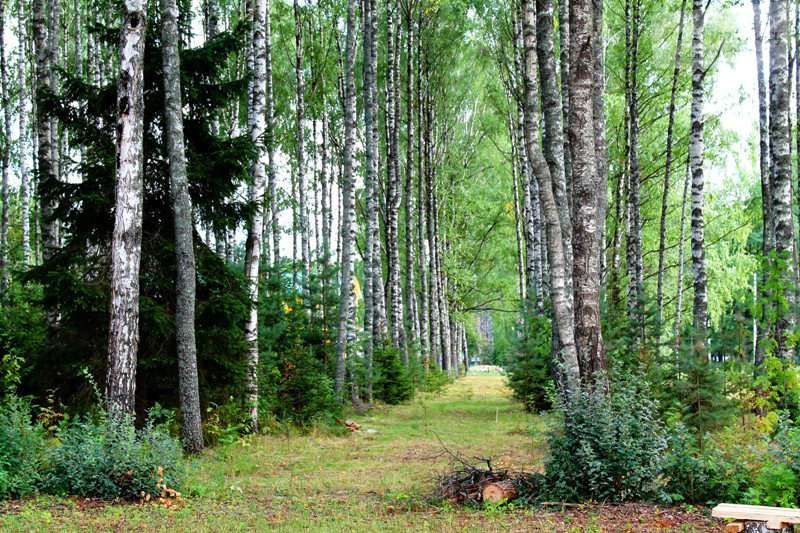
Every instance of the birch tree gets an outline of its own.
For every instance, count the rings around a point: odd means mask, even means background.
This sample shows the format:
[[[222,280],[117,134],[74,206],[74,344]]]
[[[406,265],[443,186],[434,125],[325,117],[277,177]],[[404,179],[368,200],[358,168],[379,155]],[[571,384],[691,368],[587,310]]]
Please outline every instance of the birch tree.
[[[704,218],[704,117],[703,113],[704,99],[704,88],[703,84],[706,72],[704,64],[704,31],[705,3],[701,0],[693,0],[692,78],[691,126],[689,151],[690,167],[692,177],[691,194],[691,245],[694,293],[693,308],[694,349],[697,354],[702,355],[706,353],[707,322],[707,281],[705,265]]]
[[[578,383],[580,376],[577,347],[575,341],[575,321],[570,304],[566,278],[570,275],[566,268],[561,222],[553,190],[552,176],[537,139],[537,127],[539,120],[537,105],[535,39],[535,12],[532,0],[525,0],[523,22],[524,28],[524,65],[523,69],[524,89],[524,131],[525,149],[540,191],[539,198],[542,213],[546,224],[548,257],[550,277],[550,294],[554,317],[554,327],[558,335],[562,368],[565,387],[570,388]]]
[[[37,176],[38,195],[42,203],[41,207],[43,259],[48,260],[56,253],[58,246],[57,222],[54,218],[54,204],[49,195],[57,180],[57,176],[53,163],[53,157],[51,133],[51,121],[43,111],[43,100],[46,95],[51,92],[51,74],[52,58],[48,36],[48,27],[44,0],[34,0],[32,6],[34,40],[36,55],[35,83],[36,97],[36,108]]]
[[[111,413],[133,413],[135,405],[136,369],[139,340],[139,275],[141,256],[143,189],[143,121],[144,117],[143,76],[146,24],[146,3],[142,0],[126,0],[123,7],[123,22],[119,52],[119,75],[117,83],[117,125],[116,130],[117,176],[114,225],[111,247],[111,293],[106,398],[108,408]],[[47,138],[51,140],[48,130],[47,135],[40,135],[40,153],[42,141],[49,147]]]
[[[790,149],[789,101],[790,85],[788,70],[788,57],[789,13],[788,2],[784,0],[770,2],[769,12],[770,44],[769,109],[769,133],[771,153],[771,208],[774,225],[776,263],[774,267],[782,290],[776,295],[776,312],[775,337],[777,348],[776,354],[781,357],[790,358],[793,351],[788,337],[793,329],[794,293],[791,289],[793,277],[792,252],[794,237],[793,232],[791,190],[792,168]]]
[[[348,341],[348,318],[355,315],[353,284],[353,248],[355,244],[355,192],[353,170],[353,152],[355,141],[356,118],[355,101],[355,76],[354,72],[356,27],[355,22],[355,0],[348,0],[347,9],[345,57],[343,78],[344,76],[344,140],[342,149],[343,171],[341,182],[342,191],[341,232],[341,276],[337,338],[337,354],[335,376],[335,393],[342,402],[345,384]]]
[[[246,400],[249,410],[249,423],[255,432],[258,428],[258,404],[259,400],[258,377],[259,353],[258,332],[259,274],[261,259],[264,208],[263,203],[266,185],[266,148],[264,144],[264,136],[266,128],[265,111],[266,60],[265,21],[267,14],[265,0],[254,0],[252,14],[253,23],[252,40],[252,85],[250,106],[251,122],[250,137],[258,149],[252,168],[252,183],[249,190],[249,199],[253,206],[252,214],[248,222],[247,237],[245,248],[245,274],[250,302],[250,307],[245,327],[245,338],[248,345],[246,383]]]

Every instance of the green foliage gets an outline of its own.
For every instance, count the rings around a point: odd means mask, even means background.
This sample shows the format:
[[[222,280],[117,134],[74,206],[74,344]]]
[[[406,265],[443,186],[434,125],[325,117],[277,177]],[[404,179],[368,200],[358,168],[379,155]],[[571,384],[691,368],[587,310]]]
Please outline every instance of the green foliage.
[[[64,175],[80,177],[43,185],[41,202],[54,202],[64,241],[59,253],[25,274],[25,280],[43,288],[27,300],[36,308],[58,314],[58,326],[45,331],[47,321],[40,319],[36,328],[23,329],[24,323],[14,325],[40,343],[14,343],[25,362],[21,391],[39,398],[54,389],[60,401],[73,407],[87,407],[93,399],[79,371],[86,366],[96,376],[104,375],[110,290],[107,263],[113,225],[115,189],[116,82],[112,76],[107,85],[93,86],[67,72],[60,72],[62,93],[55,95],[43,91],[37,107],[43,114],[56,117],[70,141],[71,150],[81,150],[81,160],[62,159]],[[144,184],[142,252],[140,283],[140,329],[137,390],[142,409],[159,402],[169,407],[178,406],[178,379],[174,320],[176,293],[173,210],[169,187],[169,168],[164,137],[164,97],[159,25],[148,26],[144,71],[145,125],[143,133]],[[184,48],[181,55],[186,151],[193,210],[199,224],[228,232],[241,225],[252,206],[239,200],[237,193],[246,183],[254,150],[248,135],[232,135],[229,128],[217,127],[224,110],[246,95],[246,82],[229,68],[243,49],[243,32],[234,29],[197,48]],[[196,333],[201,400],[220,404],[231,395],[239,395],[245,368],[243,325],[248,311],[248,297],[242,276],[222,260],[196,235],[194,239],[197,268]],[[118,28],[95,27],[96,38],[114,50],[118,45]],[[31,314],[18,305],[18,317]],[[8,334],[0,323],[0,336]]]
[[[178,488],[182,478],[181,447],[179,441],[150,418],[142,429],[136,429],[131,418],[124,417],[116,421],[102,415],[97,417],[87,417],[64,422],[56,432],[57,445],[50,450],[44,484],[45,491],[57,494],[114,499],[119,498],[132,500],[148,495],[155,497],[160,495],[163,487]]]
[[[26,401],[10,395],[0,406],[0,500],[25,496],[36,492],[41,482],[41,474],[45,456],[45,433],[41,425],[32,421],[30,404]]]
[[[542,316],[532,316],[526,320],[525,330],[520,337],[518,350],[515,354],[509,366],[509,385],[517,399],[531,412],[545,410],[551,408],[550,393],[553,387],[552,376],[552,329],[550,320]]]
[[[45,317],[41,307],[35,303],[41,293],[40,288],[32,285],[25,286],[18,283],[12,283],[8,290],[3,293],[2,310],[0,314],[0,399],[5,395],[13,395],[29,370],[29,366],[26,363],[32,355],[41,351],[46,334]]]
[[[335,398],[332,371],[335,359],[335,340],[332,334],[335,330],[335,286],[331,281],[334,272],[323,272],[321,276],[315,274],[304,282],[308,288],[295,289],[292,285],[292,273],[280,270],[269,273],[267,286],[262,293],[260,315],[261,380],[262,414],[280,421],[292,422],[301,425],[312,423],[333,423],[339,414],[341,407]]]
[[[702,439],[709,431],[721,427],[731,420],[732,415],[735,414],[735,405],[727,398],[725,389],[726,383],[725,376],[720,365],[711,363],[706,356],[690,353],[682,357],[682,361],[678,368],[680,376],[675,388],[682,410],[683,421],[694,431],[698,439]]]
[[[409,400],[413,397],[414,391],[408,368],[403,363],[400,350],[387,345],[387,346],[376,347],[374,354],[374,370],[375,374],[373,392],[376,399],[388,404],[398,404]]]
[[[770,462],[763,467],[756,478],[755,483],[745,494],[745,502],[751,504],[784,507],[793,507],[796,502],[796,493],[798,482],[798,478],[794,471],[786,464]]]
[[[753,470],[752,461],[760,454],[746,441],[750,438],[760,439],[760,435],[741,430],[734,434],[723,433],[712,439],[706,440],[702,449],[698,448],[696,437],[686,425],[679,423],[669,432],[668,447],[662,467],[663,495],[669,502],[683,502],[708,504],[723,501],[739,501],[752,480]]]
[[[666,439],[657,417],[657,406],[630,382],[617,382],[608,393],[599,386],[593,390],[584,388],[571,394],[568,399],[559,401],[557,407],[563,417],[563,431],[549,435],[550,455],[546,463],[545,473],[551,496],[564,501],[598,500],[603,501],[630,501],[654,496],[657,492],[663,452],[666,448]]]
[[[788,361],[775,357],[770,356],[765,358],[759,369],[752,387],[758,393],[753,407],[762,413],[781,412],[788,414],[794,420],[800,420],[800,370],[794,362]]]

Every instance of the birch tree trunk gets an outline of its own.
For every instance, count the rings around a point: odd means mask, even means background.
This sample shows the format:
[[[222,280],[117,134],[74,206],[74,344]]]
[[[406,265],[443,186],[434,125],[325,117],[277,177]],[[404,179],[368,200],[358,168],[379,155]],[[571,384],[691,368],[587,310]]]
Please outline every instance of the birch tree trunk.
[[[43,97],[51,91],[51,79],[52,59],[49,42],[44,0],[33,0],[33,26],[36,55],[36,104],[37,174],[38,195],[41,201],[40,216],[42,223],[41,234],[43,260],[48,260],[56,253],[58,246],[57,222],[54,218],[55,205],[50,198],[49,192],[54,186],[57,179],[52,158],[52,147],[50,120],[43,112],[41,102]]]
[[[559,44],[559,67],[561,95],[563,139],[568,139],[569,96],[570,46],[569,0],[558,0]],[[572,197],[572,170],[571,155],[569,150],[564,150],[565,185],[570,216],[573,212]]]
[[[565,267],[569,273],[573,269],[572,247],[572,226],[564,162],[565,155],[561,96],[559,92],[554,47],[554,33],[553,0],[536,0],[536,46],[539,69],[539,78],[544,120],[544,130],[543,135],[544,155],[549,167],[554,186],[555,200],[559,210],[564,245]],[[567,286],[567,294],[571,295],[573,290],[571,275],[566,278]]]
[[[355,244],[355,192],[353,174],[353,156],[356,122],[354,66],[355,62],[355,0],[348,0],[347,11],[344,80],[344,112],[343,173],[341,177],[342,198],[341,207],[341,275],[337,340],[337,355],[335,377],[335,391],[339,400],[343,401],[346,372],[348,336],[348,320],[351,308],[355,317],[355,306],[350,304],[354,301],[353,280],[353,248]]]
[[[707,282],[705,266],[704,221],[704,175],[703,171],[704,153],[704,92],[703,83],[705,75],[704,58],[704,0],[693,0],[692,79],[691,127],[689,153],[692,178],[691,197],[691,243],[694,284],[693,319],[695,353],[704,358],[706,351],[707,323]]]
[[[143,191],[143,122],[144,114],[143,81],[146,23],[146,2],[142,0],[125,0],[119,56],[120,73],[117,84],[117,177],[114,225],[111,248],[111,295],[106,396],[108,410],[112,413],[133,413],[135,406],[136,369],[139,338],[139,276],[141,256]]]
[[[570,97],[569,138],[572,158],[573,202],[576,207],[573,219],[573,252],[574,262],[573,279],[575,295],[575,340],[583,377],[587,381],[592,379],[594,373],[604,368],[604,351],[600,320],[600,276],[601,234],[603,210],[601,191],[606,185],[597,169],[597,161],[593,99],[596,63],[593,38],[593,11],[592,0],[573,0],[570,4]]]
[[[767,88],[764,72],[763,49],[762,43],[763,39],[760,0],[752,0],[753,12],[754,34],[757,76],[757,88],[759,115],[759,162],[762,203],[762,221],[763,225],[762,254],[766,261],[770,253],[774,248],[774,222],[772,216],[771,202],[770,171],[771,167],[769,147],[769,136]],[[756,364],[759,365],[763,359],[766,348],[765,346],[770,328],[767,322],[771,298],[763,278],[760,287],[760,294],[762,309],[761,316],[758,322]]]
[[[667,230],[666,226],[671,175],[673,159],[673,139],[677,96],[681,65],[681,56],[684,28],[686,0],[682,0],[681,3],[672,77],[670,97],[668,109],[668,118],[664,178],[662,190],[659,230],[657,285],[656,295],[657,305],[657,322],[660,331],[663,320],[663,292],[665,251]]]
[[[365,341],[365,371],[368,388],[372,378],[372,365],[377,327],[376,323],[378,299],[375,286],[378,276],[374,273],[376,251],[380,251],[379,246],[376,242],[379,238],[377,211],[379,207],[377,195],[378,165],[377,160],[378,156],[377,137],[375,133],[375,126],[377,107],[377,83],[375,78],[377,73],[377,53],[374,54],[377,29],[375,9],[375,0],[364,0],[362,9],[363,27],[363,68],[365,159],[365,185],[366,225],[364,263],[364,295],[365,309],[364,328],[366,332]],[[367,397],[369,403],[372,399]]]
[[[400,280],[399,227],[399,214],[401,202],[399,168],[399,99],[398,90],[399,80],[398,65],[400,53],[398,36],[400,32],[398,20],[399,5],[396,0],[387,0],[387,56],[386,79],[386,114],[387,159],[386,241],[388,274],[387,286],[389,299],[388,312],[388,323],[391,343],[396,348],[405,347],[405,338],[403,325],[402,296]]]
[[[271,0],[265,0],[265,22],[264,26],[265,40],[266,109],[265,140],[268,160],[267,181],[267,193],[269,201],[270,223],[273,254],[273,271],[277,273],[280,257],[280,237],[281,231],[279,218],[278,195],[278,188],[276,174],[275,143],[275,101],[273,83],[272,48],[271,15]]]
[[[638,60],[640,9],[640,0],[626,0],[626,41],[628,41],[628,49],[626,56],[628,77],[627,86],[629,133],[628,156],[628,223],[626,254],[629,285],[628,289],[628,316],[630,323],[637,328],[639,344],[643,342],[644,333],[642,239],[640,183],[641,177],[638,155],[639,145],[638,139],[639,131],[638,96]]]
[[[676,310],[673,328],[674,346],[674,352],[678,355],[680,348],[683,304],[684,274],[684,250],[686,219],[686,207],[689,190],[691,174],[689,170],[689,160],[687,157],[681,206],[680,227],[678,245],[678,270],[676,282],[677,291],[676,298]]]
[[[440,325],[441,315],[437,263],[437,254],[436,223],[434,211],[435,186],[432,165],[432,136],[433,118],[431,96],[428,87],[424,98],[425,113],[424,136],[424,158],[426,193],[426,204],[428,263],[427,269],[428,283],[428,306],[431,356],[434,360],[438,368],[444,370],[441,347],[441,329]],[[430,83],[429,66],[426,61],[426,84]]]
[[[306,287],[309,282],[310,264],[310,251],[308,217],[308,207],[306,195],[305,133],[305,80],[303,68],[303,46],[302,19],[298,0],[294,0],[293,7],[295,35],[295,67],[296,89],[296,128],[297,158],[298,228],[300,239],[302,269],[304,276],[303,282]]]
[[[788,337],[793,329],[794,292],[791,288],[793,277],[792,257],[793,233],[792,221],[791,182],[792,174],[790,148],[791,133],[789,127],[788,30],[789,9],[787,0],[770,1],[769,15],[770,37],[769,124],[772,170],[770,184],[771,192],[772,214],[774,221],[776,262],[775,269],[785,300],[776,301],[776,317],[775,334],[777,346],[776,354],[781,357],[790,358],[793,352]]]
[[[9,94],[5,39],[0,40],[0,92],[2,96],[3,125],[2,152],[2,177],[0,183],[0,208],[3,212],[0,216],[0,296],[4,295],[9,283],[8,248],[8,242],[10,181],[9,170],[10,165],[11,135],[10,99]],[[6,7],[5,0],[0,0],[0,36],[4,36]]]
[[[579,384],[580,370],[575,339],[575,326],[573,313],[569,305],[568,284],[566,279],[570,274],[566,269],[561,223],[555,198],[551,174],[537,139],[537,130],[539,122],[536,88],[535,24],[535,12],[532,0],[525,0],[523,24],[524,28],[524,66],[523,70],[524,88],[524,136],[526,153],[539,187],[539,200],[547,231],[547,245],[550,279],[550,294],[554,317],[554,326],[558,333],[560,353],[559,362],[562,374],[561,385],[567,390],[571,390]]]
[[[407,334],[403,354],[405,365],[409,363],[409,344],[419,342],[420,332],[419,316],[416,295],[415,274],[414,225],[415,202],[414,197],[414,164],[415,128],[414,119],[415,115],[414,96],[414,31],[413,8],[410,2],[406,7],[406,84],[405,88],[406,96],[406,161],[404,191],[405,217],[405,268],[406,288],[404,301],[406,328]]]
[[[193,239],[192,204],[187,176],[182,107],[178,23],[178,9],[176,0],[161,0],[162,44],[165,101],[166,135],[170,169],[170,190],[173,203],[177,275],[176,290],[177,297],[175,321],[179,374],[179,386],[183,442],[186,449],[192,453],[198,453],[203,447],[195,329],[195,308],[196,272]]]
[[[22,2],[17,2],[17,16],[18,24],[17,31],[20,41],[17,47],[17,76],[20,83],[19,88],[17,113],[19,132],[19,166],[22,237],[23,265],[27,267],[31,264],[30,200],[30,173],[29,158],[30,146],[28,118],[28,100],[27,85],[28,81],[25,48],[29,38],[28,29],[24,21]]]
[[[245,326],[245,338],[248,345],[246,383],[246,400],[249,410],[249,423],[253,431],[258,431],[258,406],[259,400],[258,377],[259,354],[258,335],[259,271],[261,259],[264,207],[264,196],[266,185],[266,148],[264,144],[264,136],[266,128],[265,111],[266,42],[265,38],[266,0],[254,0],[252,15],[253,22],[252,39],[252,95],[250,105],[251,126],[250,137],[258,150],[252,167],[252,182],[249,192],[249,199],[254,207],[248,224],[245,251],[245,277],[247,281],[250,306],[248,317]]]

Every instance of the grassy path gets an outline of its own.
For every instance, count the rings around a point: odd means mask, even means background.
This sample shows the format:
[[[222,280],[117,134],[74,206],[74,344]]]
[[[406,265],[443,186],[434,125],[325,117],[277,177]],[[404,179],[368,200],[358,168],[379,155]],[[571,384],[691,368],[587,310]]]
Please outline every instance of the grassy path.
[[[362,431],[344,436],[319,435],[250,437],[230,446],[211,450],[195,463],[185,491],[190,496],[176,507],[91,504],[74,500],[40,498],[0,508],[0,531],[86,530],[101,531],[355,531],[606,531],[604,511],[590,508],[557,514],[528,509],[508,510],[481,510],[428,507],[422,500],[433,490],[436,475],[446,470],[452,461],[439,443],[466,456],[492,457],[494,463],[520,469],[532,469],[541,464],[543,420],[523,412],[509,397],[502,376],[484,376],[462,378],[439,396],[423,396],[404,406],[379,408],[356,418]],[[630,520],[613,531],[646,531],[636,526],[643,513],[634,511]],[[675,526],[686,519],[663,524]]]

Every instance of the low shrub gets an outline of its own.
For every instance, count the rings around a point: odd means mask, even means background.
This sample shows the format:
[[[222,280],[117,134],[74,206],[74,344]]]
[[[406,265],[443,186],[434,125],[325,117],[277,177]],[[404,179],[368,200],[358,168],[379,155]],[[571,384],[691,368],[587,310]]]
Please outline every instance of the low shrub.
[[[558,401],[557,407],[563,418],[563,431],[549,434],[550,456],[546,463],[545,473],[551,497],[566,501],[627,501],[650,498],[658,493],[658,481],[661,470],[663,453],[666,448],[666,439],[657,416],[656,404],[630,382],[619,382],[608,393],[598,386],[593,390],[583,389],[571,395],[568,401]]]
[[[46,440],[43,427],[32,420],[30,404],[26,401],[10,395],[0,406],[0,500],[24,496],[37,492],[42,480],[42,469],[44,464]]]
[[[133,499],[159,496],[164,485],[175,490],[180,484],[182,471],[181,450],[180,443],[150,417],[143,428],[137,430],[129,417],[113,419],[103,415],[94,417],[80,418],[62,423],[56,433],[58,444],[50,450],[44,484],[44,490],[49,493],[108,499]]]

